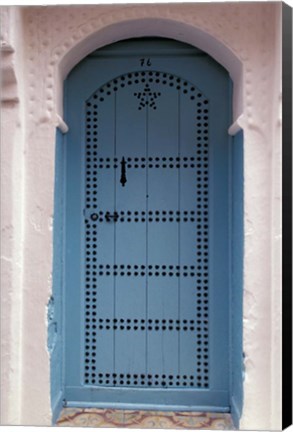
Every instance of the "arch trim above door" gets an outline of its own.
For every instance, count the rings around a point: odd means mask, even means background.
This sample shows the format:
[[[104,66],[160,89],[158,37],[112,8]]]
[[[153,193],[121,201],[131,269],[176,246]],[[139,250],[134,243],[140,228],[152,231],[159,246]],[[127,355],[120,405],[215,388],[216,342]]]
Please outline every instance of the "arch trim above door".
[[[57,74],[59,82],[58,92],[54,95],[56,119],[56,126],[63,128],[63,82],[68,74],[78,62],[95,50],[106,46],[114,41],[125,40],[130,38],[147,37],[151,36],[169,38],[189,44],[202,50],[213,57],[218,63],[223,65],[229,72],[232,79],[234,88],[233,95],[233,121],[234,123],[243,112],[243,61],[226,42],[215,36],[213,26],[208,28],[202,24],[199,17],[193,24],[188,14],[188,24],[183,13],[172,12],[153,5],[148,5],[145,11],[141,7],[132,9],[128,11],[109,13],[103,16],[102,22],[94,22],[84,30],[82,36],[75,35],[74,42],[71,36],[64,40],[64,43],[53,51],[54,63],[58,69]],[[49,83],[51,78],[47,77]]]

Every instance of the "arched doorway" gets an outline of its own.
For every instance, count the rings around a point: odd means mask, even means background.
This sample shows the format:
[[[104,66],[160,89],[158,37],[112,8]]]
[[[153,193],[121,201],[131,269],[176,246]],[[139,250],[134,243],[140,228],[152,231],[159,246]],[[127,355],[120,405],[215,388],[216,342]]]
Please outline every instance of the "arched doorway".
[[[230,329],[230,270],[231,238],[229,224],[231,218],[230,185],[231,152],[228,129],[231,123],[231,84],[227,72],[206,54],[190,46],[170,40],[147,38],[122,42],[101,49],[86,58],[71,73],[66,82],[65,116],[69,129],[66,139],[65,294],[65,397],[67,405],[86,404],[96,406],[230,411],[231,350]]]

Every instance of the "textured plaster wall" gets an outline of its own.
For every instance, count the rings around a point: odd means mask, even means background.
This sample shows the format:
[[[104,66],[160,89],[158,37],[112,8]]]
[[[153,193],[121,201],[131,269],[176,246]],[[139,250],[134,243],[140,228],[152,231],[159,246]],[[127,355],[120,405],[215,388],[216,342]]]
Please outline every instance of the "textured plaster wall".
[[[8,420],[13,424],[19,423],[21,402],[20,385],[22,372],[21,357],[23,335],[21,330],[22,326],[22,304],[24,291],[23,278],[23,248],[24,226],[23,213],[25,205],[24,200],[24,113],[22,77],[23,71],[23,60],[21,55],[15,57],[15,46],[21,46],[22,28],[22,18],[20,12],[16,9],[1,8],[1,15],[1,93],[1,144],[0,148],[1,156],[1,261],[1,351],[1,383],[0,387],[1,417],[1,424]],[[19,32],[12,31],[18,25]]]
[[[47,305],[52,289],[52,238],[55,128],[58,124],[66,132],[66,126],[62,119],[62,82],[69,70],[89,52],[101,46],[121,39],[146,35],[169,37],[193,44],[206,51],[229,70],[234,82],[233,118],[235,122],[230,132],[236,132],[240,124],[244,131],[244,243],[244,342],[245,362],[244,405],[241,429],[280,429],[281,403],[280,385],[281,381],[280,343],[281,339],[280,246],[280,218],[281,120],[280,116],[281,88],[280,55],[281,3],[229,3],[164,4],[26,7],[3,7],[1,32],[3,88],[2,95],[2,201],[3,261],[2,320],[2,390],[2,424],[50,425],[51,421],[49,359],[47,348]]]

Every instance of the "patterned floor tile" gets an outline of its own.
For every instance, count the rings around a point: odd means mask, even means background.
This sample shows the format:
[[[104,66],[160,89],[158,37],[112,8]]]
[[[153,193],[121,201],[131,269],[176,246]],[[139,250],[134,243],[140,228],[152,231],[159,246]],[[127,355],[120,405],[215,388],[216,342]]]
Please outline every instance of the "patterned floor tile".
[[[64,408],[61,413],[56,426],[100,427],[133,428],[166,429],[190,429],[233,430],[235,429],[231,420],[230,414],[214,413],[169,412],[157,411],[145,411],[123,410],[105,409],[87,408],[83,409],[79,408]]]

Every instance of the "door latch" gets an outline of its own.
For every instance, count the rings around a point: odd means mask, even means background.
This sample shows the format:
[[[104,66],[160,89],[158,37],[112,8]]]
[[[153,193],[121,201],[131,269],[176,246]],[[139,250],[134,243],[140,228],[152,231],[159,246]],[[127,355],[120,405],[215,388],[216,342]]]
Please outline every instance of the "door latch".
[[[121,173],[120,182],[122,185],[122,187],[124,187],[126,182],[127,182],[126,175],[126,162],[124,157],[123,157],[120,163],[121,163]]]
[[[115,222],[118,220],[119,216],[119,214],[115,211],[112,215],[110,212],[106,212],[105,217],[106,221],[109,222],[112,220]]]

